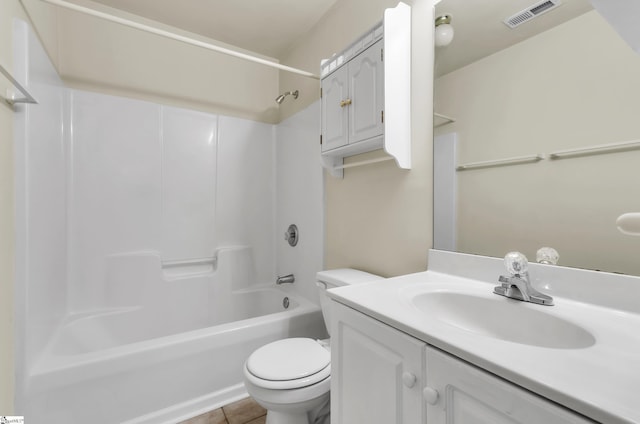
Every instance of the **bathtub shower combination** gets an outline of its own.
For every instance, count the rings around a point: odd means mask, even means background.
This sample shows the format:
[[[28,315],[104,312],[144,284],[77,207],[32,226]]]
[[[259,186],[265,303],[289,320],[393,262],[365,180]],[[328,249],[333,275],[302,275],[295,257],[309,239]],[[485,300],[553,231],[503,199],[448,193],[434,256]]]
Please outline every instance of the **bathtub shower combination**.
[[[241,373],[246,358],[261,345],[282,338],[312,334],[320,336],[324,333],[318,306],[300,297],[293,297],[274,287],[259,287],[235,290],[229,285],[234,275],[250,264],[237,259],[246,255],[246,249],[224,249],[218,252],[218,268],[210,274],[170,280],[161,277],[151,283],[158,300],[150,305],[109,309],[71,315],[62,324],[37,362],[29,378],[29,402],[32,422],[150,423],[173,422],[245,396]],[[188,285],[188,296],[180,295]],[[282,303],[286,297],[288,309]]]
[[[280,182],[304,179],[276,173],[280,143],[289,143],[286,131],[292,131],[294,141],[283,155],[291,155],[307,132],[315,139],[317,110],[304,111],[304,128],[289,120],[280,133],[278,126],[66,88],[27,23],[14,21],[15,73],[29,88],[40,104],[17,109],[15,127],[17,229],[16,252],[16,410],[30,423],[130,423],[174,423],[247,395],[241,380],[244,361],[257,347],[285,337],[327,337],[317,301],[314,276],[321,266],[322,216],[316,215],[313,222],[296,222],[305,231],[305,243],[293,248],[276,236],[281,219],[291,220],[292,202],[274,197]],[[309,155],[317,166],[308,195],[321,202],[321,169],[314,149]],[[276,269],[296,273],[296,284],[276,287]],[[313,210],[322,210],[315,200],[298,202]],[[280,203],[288,209],[285,218],[278,217]]]

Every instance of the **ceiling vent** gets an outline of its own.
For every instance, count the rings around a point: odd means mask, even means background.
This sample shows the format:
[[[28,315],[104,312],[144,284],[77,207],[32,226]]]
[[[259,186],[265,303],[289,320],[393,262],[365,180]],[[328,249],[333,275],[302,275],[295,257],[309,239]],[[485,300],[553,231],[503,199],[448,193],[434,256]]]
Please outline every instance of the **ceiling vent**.
[[[543,0],[517,13],[510,17],[506,18],[503,22],[511,28],[514,28],[533,19],[538,16],[547,12],[561,5],[561,0]]]

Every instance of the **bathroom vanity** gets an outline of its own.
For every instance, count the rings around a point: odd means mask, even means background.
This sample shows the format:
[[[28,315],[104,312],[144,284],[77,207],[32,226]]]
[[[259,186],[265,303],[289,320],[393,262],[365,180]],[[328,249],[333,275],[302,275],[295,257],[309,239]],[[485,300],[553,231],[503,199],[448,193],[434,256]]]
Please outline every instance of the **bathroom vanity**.
[[[536,264],[531,266],[532,285],[554,297],[555,306],[536,305],[494,295],[492,291],[504,269],[500,259],[445,252],[431,251],[429,271],[330,291],[333,301],[332,324],[332,423],[522,423],[640,423],[640,337],[636,334],[640,324],[637,306],[627,299],[640,299],[640,278]]]

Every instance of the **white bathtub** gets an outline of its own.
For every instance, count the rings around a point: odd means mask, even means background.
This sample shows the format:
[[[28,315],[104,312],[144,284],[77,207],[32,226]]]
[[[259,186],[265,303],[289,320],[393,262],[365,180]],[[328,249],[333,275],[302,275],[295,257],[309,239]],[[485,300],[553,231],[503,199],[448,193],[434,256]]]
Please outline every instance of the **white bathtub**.
[[[233,401],[246,395],[242,382],[242,366],[249,354],[263,344],[282,338],[300,336],[321,338],[326,336],[319,307],[302,298],[290,298],[288,310],[283,307],[284,291],[274,287],[264,287],[233,292],[216,313],[170,312],[177,316],[191,316],[188,323],[159,316],[163,311],[146,308],[123,308],[72,317],[59,330],[27,378],[28,405],[26,419],[31,424],[55,424],[174,423]],[[169,322],[177,325],[162,325]],[[184,331],[187,324],[191,329]]]

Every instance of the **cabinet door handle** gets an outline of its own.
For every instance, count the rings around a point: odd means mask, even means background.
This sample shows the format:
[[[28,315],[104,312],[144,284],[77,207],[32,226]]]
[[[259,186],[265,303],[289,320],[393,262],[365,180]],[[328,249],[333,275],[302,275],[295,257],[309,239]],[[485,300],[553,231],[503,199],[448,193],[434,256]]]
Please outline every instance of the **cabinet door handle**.
[[[345,99],[340,102],[340,106],[343,107],[347,106],[352,104],[352,100],[350,99]]]
[[[404,372],[402,376],[402,378],[403,382],[406,387],[410,388],[414,387],[415,384],[417,380],[417,377],[413,374],[409,372]]]
[[[426,402],[431,405],[435,405],[438,401],[439,395],[438,391],[430,387],[426,387],[423,391],[423,396]]]

